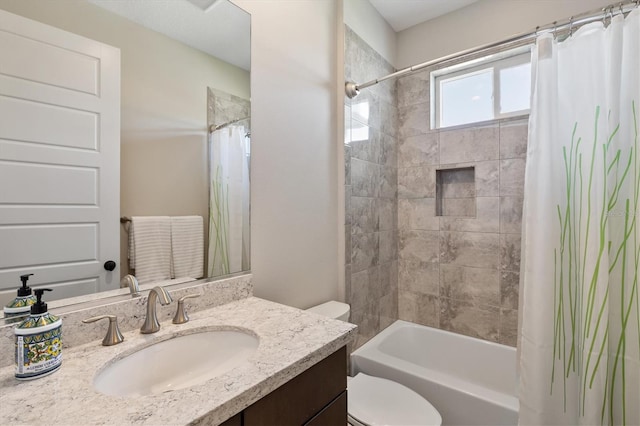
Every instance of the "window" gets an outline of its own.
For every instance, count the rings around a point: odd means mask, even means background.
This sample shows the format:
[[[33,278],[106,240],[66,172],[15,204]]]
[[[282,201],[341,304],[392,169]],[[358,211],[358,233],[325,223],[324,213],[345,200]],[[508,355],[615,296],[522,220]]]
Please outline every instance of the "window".
[[[364,123],[369,123],[370,109],[369,101],[365,99],[361,101],[353,101],[351,107],[352,120],[351,123],[351,142],[364,141],[369,140],[369,126]]]
[[[431,73],[432,112],[431,123],[433,128],[441,128],[521,115],[528,113],[530,106],[531,76],[530,48],[525,47],[478,59],[435,71]]]

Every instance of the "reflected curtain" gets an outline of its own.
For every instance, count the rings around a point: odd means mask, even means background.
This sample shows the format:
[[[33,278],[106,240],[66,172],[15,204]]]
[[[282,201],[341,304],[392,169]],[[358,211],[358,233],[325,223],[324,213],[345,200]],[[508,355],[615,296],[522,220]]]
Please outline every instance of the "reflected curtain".
[[[249,143],[245,127],[237,125],[224,128],[213,132],[210,137],[210,190],[208,268],[208,276],[220,276],[248,269],[249,208]]]
[[[589,24],[562,43],[548,35],[540,36],[533,53],[533,81],[523,220],[522,287],[522,326],[520,338],[520,424],[619,424],[640,425],[640,314],[638,300],[638,271],[640,256],[640,234],[638,225],[640,180],[639,132],[640,68],[640,12],[635,10],[625,18],[617,15],[606,29],[602,23]]]

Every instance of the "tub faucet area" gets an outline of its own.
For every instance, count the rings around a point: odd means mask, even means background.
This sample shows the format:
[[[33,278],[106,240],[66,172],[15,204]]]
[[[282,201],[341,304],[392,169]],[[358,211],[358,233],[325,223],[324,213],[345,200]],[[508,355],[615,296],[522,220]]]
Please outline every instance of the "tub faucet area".
[[[144,324],[139,331],[143,334],[149,334],[154,333],[160,330],[160,325],[158,321],[156,307],[156,301],[159,300],[162,306],[168,305],[173,300],[170,294],[163,287],[157,286],[150,290],[147,302],[147,312]]]

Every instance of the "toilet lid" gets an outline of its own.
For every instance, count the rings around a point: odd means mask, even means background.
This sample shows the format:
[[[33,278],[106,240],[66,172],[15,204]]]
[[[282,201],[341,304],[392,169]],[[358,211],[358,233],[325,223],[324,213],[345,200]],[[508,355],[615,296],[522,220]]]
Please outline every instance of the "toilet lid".
[[[348,414],[361,423],[372,426],[379,425],[429,425],[437,426],[441,425],[442,419],[439,413],[428,401],[412,390],[396,382],[359,373],[348,381]]]

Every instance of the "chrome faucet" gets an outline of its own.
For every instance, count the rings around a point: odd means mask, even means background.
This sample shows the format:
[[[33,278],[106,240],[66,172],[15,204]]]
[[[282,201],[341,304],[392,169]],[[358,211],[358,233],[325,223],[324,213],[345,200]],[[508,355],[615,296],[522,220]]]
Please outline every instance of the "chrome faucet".
[[[147,312],[144,324],[139,331],[143,334],[148,334],[157,332],[161,328],[157,318],[156,307],[156,299],[160,301],[161,305],[168,305],[172,300],[170,295],[163,287],[157,286],[152,289],[149,292],[147,303]]]
[[[135,276],[129,274],[122,278],[120,282],[120,288],[124,288],[128,287],[130,291],[131,296],[135,298],[140,296],[140,290],[138,281]]]

